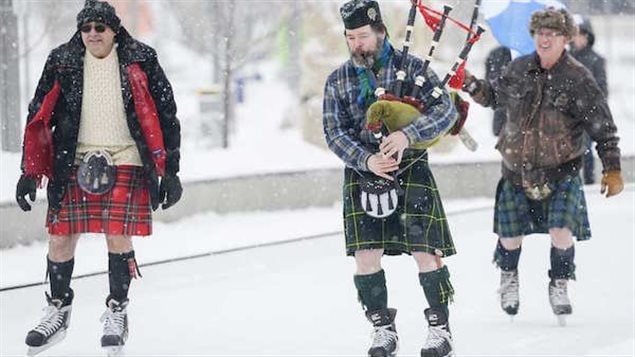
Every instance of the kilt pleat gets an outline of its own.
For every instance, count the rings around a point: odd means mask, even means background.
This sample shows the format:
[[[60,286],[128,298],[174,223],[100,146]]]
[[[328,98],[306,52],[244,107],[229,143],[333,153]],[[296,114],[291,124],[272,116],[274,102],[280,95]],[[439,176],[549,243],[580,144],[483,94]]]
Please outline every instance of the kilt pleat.
[[[549,228],[569,228],[578,241],[591,239],[591,232],[583,186],[579,176],[565,178],[555,183],[553,193],[546,199],[537,201],[528,199],[521,187],[513,185],[509,180],[502,178],[497,187],[494,220],[494,232],[501,237],[507,238],[527,235],[535,233],[548,233]]]
[[[377,218],[367,215],[363,209],[360,200],[360,175],[352,169],[347,167],[344,172],[343,199],[344,197],[343,212],[347,255],[353,255],[355,251],[365,249],[384,249],[384,254],[389,255],[409,254],[413,252],[425,252],[442,256],[449,256],[456,253],[455,248],[437,187],[425,156],[417,161],[400,175],[400,183],[405,192],[398,197],[397,210],[386,218]],[[413,162],[422,152],[417,150],[407,150],[402,161],[402,167]]]
[[[127,165],[117,166],[116,180],[113,188],[108,192],[102,195],[94,195],[84,192],[79,186],[76,179],[76,168],[74,168],[67,186],[61,209],[56,213],[48,210],[46,224],[50,235],[65,235],[85,233],[104,233],[110,235],[145,236],[152,234],[152,214],[149,191],[144,179],[143,171],[141,167]]]

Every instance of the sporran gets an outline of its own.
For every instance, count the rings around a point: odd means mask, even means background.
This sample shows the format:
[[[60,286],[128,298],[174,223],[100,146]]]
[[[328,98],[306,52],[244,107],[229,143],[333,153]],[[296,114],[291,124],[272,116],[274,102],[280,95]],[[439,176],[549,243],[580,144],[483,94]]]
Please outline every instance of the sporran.
[[[398,197],[395,182],[383,178],[370,173],[361,176],[359,182],[360,186],[360,198],[361,206],[367,215],[376,218],[386,218],[395,212],[398,204]]]
[[[98,150],[85,153],[81,161],[77,170],[77,181],[80,188],[85,192],[94,195],[101,195],[110,191],[115,184],[116,174],[116,167],[113,163],[111,155],[106,150]]]
[[[551,186],[547,183],[542,185],[535,185],[530,187],[528,186],[524,187],[524,191],[526,196],[531,200],[540,201],[538,200],[543,200],[547,198],[551,195],[552,191]]]
[[[526,196],[531,200],[537,201],[546,199],[551,195],[553,190],[549,181],[544,171],[527,171],[523,170],[521,174],[522,176],[522,185]]]

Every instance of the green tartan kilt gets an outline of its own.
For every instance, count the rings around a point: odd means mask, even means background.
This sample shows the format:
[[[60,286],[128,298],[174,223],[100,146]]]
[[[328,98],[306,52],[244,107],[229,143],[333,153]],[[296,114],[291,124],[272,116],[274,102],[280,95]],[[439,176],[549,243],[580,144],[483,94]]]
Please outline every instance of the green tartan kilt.
[[[425,252],[441,256],[449,256],[456,253],[455,249],[439,193],[425,155],[400,175],[400,180],[404,193],[398,197],[398,204],[395,212],[386,218],[376,218],[366,214],[361,205],[360,196],[359,174],[347,166],[344,172],[343,199],[343,212],[347,255],[352,256],[356,250],[371,249],[384,249],[384,254],[391,255],[409,254],[413,252]],[[415,160],[422,152],[418,150],[406,150],[401,164],[401,168]]]
[[[516,186],[506,178],[501,178],[497,187],[494,220],[494,232],[503,238],[522,236],[538,233],[548,234],[550,228],[569,228],[578,241],[583,241],[591,238],[591,230],[588,215],[586,200],[580,175],[572,176],[553,183],[553,192],[550,197],[543,200],[536,201],[528,199],[522,188]]]

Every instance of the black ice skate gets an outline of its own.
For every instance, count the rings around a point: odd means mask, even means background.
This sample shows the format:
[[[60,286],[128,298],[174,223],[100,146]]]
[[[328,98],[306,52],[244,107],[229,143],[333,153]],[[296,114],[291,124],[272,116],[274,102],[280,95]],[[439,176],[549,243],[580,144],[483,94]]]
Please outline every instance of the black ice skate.
[[[33,330],[29,331],[24,342],[29,346],[27,353],[28,356],[34,356],[44,351],[63,340],[66,336],[66,332],[69,326],[72,307],[72,291],[67,299],[62,300],[58,299],[53,299],[46,293],[46,298],[48,306],[44,308],[45,314],[41,321]]]
[[[421,357],[447,357],[454,356],[454,350],[452,338],[446,314],[440,310],[432,308],[428,308],[424,312],[429,325],[427,338],[421,351]]]
[[[369,321],[373,324],[374,328],[372,335],[371,345],[368,351],[368,357],[385,357],[394,356],[398,349],[398,337],[394,321],[397,310],[391,308],[389,309],[371,311],[367,311],[366,315]]]
[[[518,272],[517,270],[507,271],[501,271],[500,287],[499,290],[501,307],[506,313],[512,317],[518,313],[519,305],[519,283]]]
[[[572,308],[570,300],[568,296],[567,287],[568,283],[568,279],[552,279],[549,284],[548,289],[549,295],[549,299],[553,312],[557,316],[559,325],[564,326],[566,325],[566,316],[572,314]]]
[[[107,303],[107,308],[101,317],[100,321],[103,322],[103,335],[101,339],[101,346],[105,349],[109,356],[119,356],[128,336],[128,321],[126,308],[128,304],[128,300],[120,302],[110,298]]]

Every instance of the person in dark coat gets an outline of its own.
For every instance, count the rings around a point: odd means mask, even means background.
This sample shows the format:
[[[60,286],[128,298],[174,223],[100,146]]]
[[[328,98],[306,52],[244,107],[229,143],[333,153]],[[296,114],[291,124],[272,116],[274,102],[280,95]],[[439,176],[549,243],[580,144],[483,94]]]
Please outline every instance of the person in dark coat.
[[[585,133],[597,143],[596,148],[603,165],[601,192],[611,197],[620,193],[624,186],[621,171],[617,132],[606,98],[589,70],[577,61],[564,49],[576,31],[575,23],[566,10],[547,9],[535,12],[531,17],[530,32],[534,39],[537,52],[517,58],[511,62],[495,85],[472,76],[466,78],[465,87],[475,101],[485,106],[505,109],[507,119],[501,130],[496,147],[502,156],[502,177],[497,187],[494,220],[494,231],[499,237],[494,256],[495,262],[501,270],[500,296],[502,309],[512,316],[518,313],[519,295],[518,263],[524,236],[534,233],[548,233],[551,239],[549,280],[548,284],[549,300],[553,311],[563,322],[565,316],[571,314],[572,308],[567,289],[569,280],[575,279],[574,248],[574,236],[580,241],[591,239],[591,234],[584,191],[579,173],[585,148],[584,137]]]
[[[77,30],[70,41],[56,48],[49,54],[29,109],[23,144],[22,173],[16,188],[16,201],[25,212],[32,209],[25,196],[34,202],[37,188],[47,178],[48,210],[46,224],[50,236],[47,260],[47,276],[50,281],[50,293],[45,293],[48,304],[46,316],[25,338],[31,354],[38,353],[64,338],[69,325],[74,292],[70,286],[77,242],[82,233],[100,233],[105,235],[108,251],[110,292],[106,298],[106,311],[102,317],[103,325],[102,347],[117,350],[124,345],[128,335],[127,305],[130,282],[139,275],[131,236],[149,236],[152,232],[152,211],[161,205],[164,210],[178,202],[183,190],[178,176],[180,155],[180,128],[171,86],[158,61],[156,52],[150,47],[132,38],[122,25],[113,7],[106,2],[88,0],[77,16]]]
[[[498,46],[490,52],[486,58],[485,69],[485,78],[488,82],[493,83],[501,76],[506,66],[512,59],[512,57],[510,49],[504,46]],[[505,112],[503,108],[498,108],[494,110],[492,128],[493,135],[498,136],[505,121]]]
[[[605,59],[596,52],[593,48],[595,41],[595,34],[589,18],[576,15],[574,18],[578,25],[578,33],[572,38],[571,45],[571,55],[577,60],[590,70],[593,76],[604,95],[608,98],[608,90]],[[594,157],[592,149],[592,141],[587,136],[586,144],[587,142],[586,150],[584,154],[582,174],[583,173],[584,184],[591,184],[595,183],[594,164]]]
[[[390,44],[377,2],[369,0],[353,0],[345,3],[340,10],[345,29],[344,33],[351,58],[328,76],[325,86],[323,108],[323,124],[326,141],[330,149],[345,163],[343,193],[346,254],[355,258],[357,269],[354,279],[360,301],[373,328],[372,342],[368,352],[368,356],[389,356],[397,350],[398,340],[395,324],[396,309],[389,308],[385,275],[381,265],[381,256],[407,254],[413,256],[419,268],[419,280],[430,307],[423,312],[429,324],[427,339],[421,352],[423,356],[445,356],[454,350],[448,322],[448,305],[454,293],[448,268],[440,259],[456,253],[437,187],[429,167],[426,150],[412,148],[419,143],[432,141],[447,132],[457,120],[457,112],[447,92],[443,90],[438,101],[426,108],[423,113],[400,102],[394,102],[416,111],[415,120],[384,137],[380,142],[366,125],[367,111],[371,105],[376,104],[375,90],[379,88],[391,88],[396,80],[397,64],[405,62],[406,87],[411,86],[416,76],[423,75],[423,61],[410,55],[406,57]],[[426,102],[431,96],[432,88],[440,83],[436,74],[428,68],[426,86],[417,99]],[[399,195],[395,193],[392,173],[401,169],[405,170],[398,180],[404,192]]]

